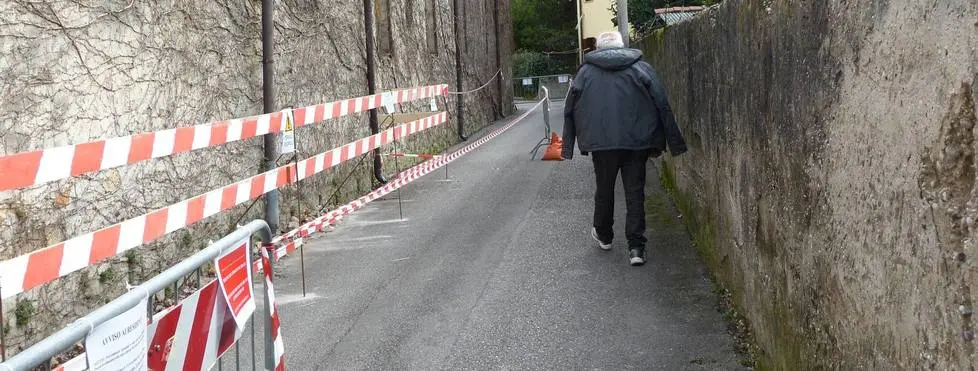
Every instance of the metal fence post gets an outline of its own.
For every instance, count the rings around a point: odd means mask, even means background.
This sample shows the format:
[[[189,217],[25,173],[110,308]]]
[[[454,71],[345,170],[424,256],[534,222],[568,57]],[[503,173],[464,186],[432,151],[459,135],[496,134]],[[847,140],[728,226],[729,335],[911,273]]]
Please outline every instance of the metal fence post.
[[[261,4],[262,8],[261,21],[262,63],[263,89],[263,112],[268,113],[274,112],[274,87],[273,50],[274,35],[273,0],[263,0]],[[273,190],[263,196],[265,201],[264,217],[270,227],[273,235],[278,233],[279,223],[279,201],[280,191]],[[273,170],[276,166],[276,160],[279,154],[278,147],[278,134],[270,133],[263,136],[264,158],[266,170]]]
[[[0,362],[6,361],[6,346],[5,342],[6,332],[6,328],[4,318],[4,310],[3,299],[0,299]],[[0,298],[2,298],[2,284],[0,284]],[[1,278],[0,282],[2,282]]]
[[[255,337],[255,333],[256,323],[252,322],[251,327],[251,360],[252,370],[256,370],[256,364]]]
[[[275,370],[276,364],[274,345],[274,336],[272,326],[272,304],[267,293],[268,291],[269,279],[262,279],[263,287],[265,290],[264,301],[264,332],[265,344],[264,348],[265,352],[265,370]],[[274,262],[270,255],[268,259],[270,269]],[[273,271],[262,273],[273,277]],[[263,244],[262,249],[269,248]],[[268,254],[273,253],[273,251],[269,251]]]
[[[541,89],[544,95],[543,105],[543,109],[544,121],[546,128],[545,136],[549,136],[551,131],[550,116],[550,109],[549,90],[545,87],[541,85]]]

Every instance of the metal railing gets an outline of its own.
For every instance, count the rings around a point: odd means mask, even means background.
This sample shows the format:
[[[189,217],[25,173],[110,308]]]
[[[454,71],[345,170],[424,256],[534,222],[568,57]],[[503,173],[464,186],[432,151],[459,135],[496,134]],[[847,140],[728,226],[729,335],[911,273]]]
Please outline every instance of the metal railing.
[[[250,240],[255,233],[260,234],[263,245],[271,241],[271,230],[264,220],[255,220],[220,239],[201,251],[175,265],[140,285],[133,287],[126,293],[79,319],[65,328],[24,350],[0,364],[0,371],[27,371],[39,366],[50,369],[51,359],[69,349],[85,339],[93,329],[140,305],[145,300],[149,302],[148,311],[152,311],[153,301],[148,299],[156,296],[151,294],[171,289],[178,282],[194,273],[199,273],[200,268],[210,263],[227,251],[234,248],[243,240]],[[267,354],[275,345],[270,328],[269,308],[271,304],[267,295],[262,295],[264,299],[264,311],[260,312],[265,318],[264,324],[265,350],[266,354],[264,358],[265,369],[271,370],[275,369],[275,359]],[[249,320],[252,331],[252,344],[254,341],[254,321]],[[256,367],[253,344],[252,369]],[[260,311],[255,309],[251,319]],[[248,270],[253,270],[253,264],[249,264]],[[235,341],[236,355],[238,345],[239,341]],[[252,272],[252,277],[256,277],[256,272]],[[178,293],[174,291],[174,297],[178,297]]]
[[[568,74],[560,75],[533,76],[514,78],[513,80],[514,96],[515,100],[524,100],[528,101],[536,99],[541,93],[541,87],[547,88],[550,100],[560,100],[564,99],[569,91],[573,76]]]

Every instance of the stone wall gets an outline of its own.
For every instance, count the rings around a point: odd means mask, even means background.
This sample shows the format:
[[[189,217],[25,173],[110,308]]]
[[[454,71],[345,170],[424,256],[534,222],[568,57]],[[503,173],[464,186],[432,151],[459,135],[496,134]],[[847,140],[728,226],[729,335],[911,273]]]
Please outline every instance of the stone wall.
[[[978,215],[975,163],[975,92],[978,87],[978,2],[971,0],[926,1],[906,0],[793,1],[789,0],[727,0],[724,4],[641,42],[648,60],[657,68],[691,148],[687,155],[664,160],[663,172],[688,220],[693,237],[721,282],[734,291],[736,302],[753,326],[766,369],[967,369],[975,366],[974,323],[970,314],[977,298],[971,288],[978,280],[975,221]]]
[[[262,112],[260,1],[155,1],[106,0],[97,2],[9,0],[0,5],[0,153],[12,153],[257,114]],[[0,259],[7,259],[107,226],[257,174],[261,169],[262,140],[253,139],[0,194]],[[279,108],[312,104],[368,94],[363,1],[358,0],[324,1],[275,0],[275,100]],[[120,294],[126,282],[138,283],[232,230],[236,221],[262,217],[262,203],[240,206],[101,264],[4,302],[8,356]],[[389,53],[377,53],[377,91],[443,83],[456,87],[455,54],[456,20],[453,0],[374,0],[377,11],[389,12]],[[509,81],[512,41],[508,0],[493,0],[495,8],[462,1],[465,16],[462,39],[463,88],[479,87],[501,67],[503,81]],[[369,191],[373,185],[371,161],[353,161],[282,191],[281,228],[291,227],[322,206],[336,206]],[[297,130],[298,150],[307,157],[369,134],[368,115],[361,114]],[[475,131],[512,111],[511,94],[493,83],[488,90],[464,98],[466,131]],[[409,150],[438,151],[457,142],[454,96],[439,105],[450,110],[452,121],[406,140]],[[384,171],[389,177],[396,170],[388,163]],[[420,111],[426,104],[405,105]],[[385,28],[375,28],[378,39]]]

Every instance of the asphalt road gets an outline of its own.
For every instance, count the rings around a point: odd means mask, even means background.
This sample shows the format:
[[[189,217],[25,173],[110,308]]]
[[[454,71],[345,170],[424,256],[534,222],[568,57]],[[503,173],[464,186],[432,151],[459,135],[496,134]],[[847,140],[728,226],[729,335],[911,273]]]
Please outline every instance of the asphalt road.
[[[399,219],[397,193],[379,200],[342,222],[335,231],[306,242],[305,253],[307,297],[301,297],[300,261],[297,253],[277,265],[276,293],[279,301],[288,370],[404,370],[459,369],[524,370],[542,369],[606,369],[717,370],[740,369],[726,325],[715,308],[716,297],[680,223],[673,220],[671,210],[649,217],[650,263],[642,267],[629,267],[623,238],[616,239],[613,252],[600,252],[589,236],[593,180],[589,157],[579,157],[563,163],[530,161],[528,152],[543,135],[542,116],[537,112],[506,133],[450,165],[449,180],[440,170],[402,189],[404,220]],[[616,236],[623,236],[624,205],[619,183]],[[649,194],[657,200],[663,200],[656,174],[650,165]],[[561,127],[560,104],[555,102],[552,113],[554,128]]]

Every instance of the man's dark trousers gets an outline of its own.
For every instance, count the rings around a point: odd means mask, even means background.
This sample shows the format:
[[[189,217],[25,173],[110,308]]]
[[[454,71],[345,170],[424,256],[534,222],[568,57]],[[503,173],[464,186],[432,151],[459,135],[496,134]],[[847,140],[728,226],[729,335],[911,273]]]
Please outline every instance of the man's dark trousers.
[[[610,243],[613,238],[615,184],[620,171],[621,174],[626,202],[626,238],[628,242],[629,248],[644,248],[647,241],[645,234],[646,229],[644,204],[645,198],[646,170],[646,164],[649,158],[650,150],[610,150],[591,152],[595,172],[596,184],[594,217],[593,224],[600,239],[606,243]]]

